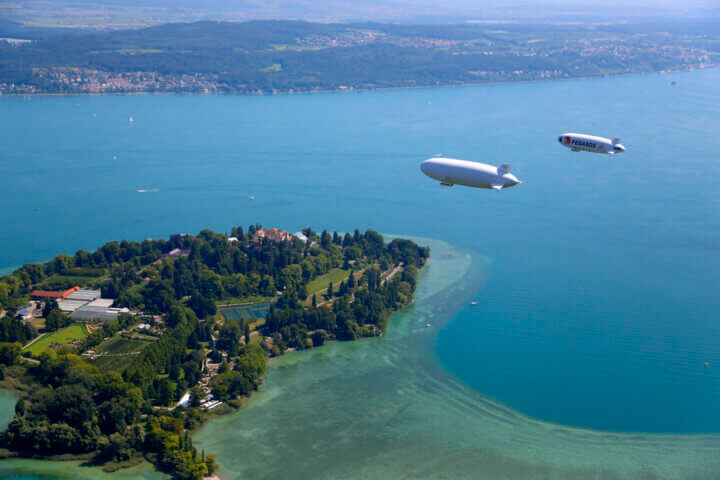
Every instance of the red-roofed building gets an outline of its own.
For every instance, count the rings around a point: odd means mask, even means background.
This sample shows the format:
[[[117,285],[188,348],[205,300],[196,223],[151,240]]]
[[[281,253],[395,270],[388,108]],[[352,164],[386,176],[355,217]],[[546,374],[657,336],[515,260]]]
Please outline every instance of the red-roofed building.
[[[70,295],[81,288],[77,286],[65,291],[50,291],[36,290],[31,292],[31,297],[35,299],[55,298],[58,299],[66,299]]]
[[[252,239],[254,243],[261,243],[264,238],[267,238],[269,241],[277,243],[283,242],[290,241],[293,236],[286,231],[275,228],[271,228],[269,229],[260,229],[254,234]]]

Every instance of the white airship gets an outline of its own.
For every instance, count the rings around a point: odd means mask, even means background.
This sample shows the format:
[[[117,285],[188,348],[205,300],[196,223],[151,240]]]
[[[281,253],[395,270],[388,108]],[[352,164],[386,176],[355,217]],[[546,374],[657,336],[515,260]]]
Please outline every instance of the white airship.
[[[499,190],[517,185],[521,183],[510,171],[510,164],[503,164],[498,167],[481,163],[449,158],[441,158],[435,157],[424,161],[421,165],[421,171],[429,177],[439,181],[444,186],[460,185],[478,188],[483,188]]]
[[[574,133],[565,133],[558,137],[558,142],[576,152],[582,150],[596,153],[611,154],[615,154],[625,152],[626,148],[620,144],[620,138],[609,139],[601,137]]]

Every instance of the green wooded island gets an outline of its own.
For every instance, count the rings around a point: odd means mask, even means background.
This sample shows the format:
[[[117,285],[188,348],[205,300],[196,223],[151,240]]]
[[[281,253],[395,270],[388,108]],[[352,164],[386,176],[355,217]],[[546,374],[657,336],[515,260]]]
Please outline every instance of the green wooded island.
[[[27,264],[0,280],[0,386],[15,391],[18,396],[14,417],[0,438],[0,458],[20,456],[65,460],[84,460],[110,471],[148,461],[179,479],[195,479],[213,475],[219,468],[212,453],[196,451],[189,432],[212,416],[235,411],[262,382],[268,359],[292,351],[317,347],[330,340],[350,340],[382,334],[391,313],[412,301],[418,274],[430,254],[429,248],[398,237],[387,243],[376,231],[319,234],[308,228],[294,234],[253,224],[246,230],[234,226],[229,235],[204,230],[197,235],[177,234],[166,240],[108,242],[94,252],[80,250],[74,255],[59,255],[44,264]]]

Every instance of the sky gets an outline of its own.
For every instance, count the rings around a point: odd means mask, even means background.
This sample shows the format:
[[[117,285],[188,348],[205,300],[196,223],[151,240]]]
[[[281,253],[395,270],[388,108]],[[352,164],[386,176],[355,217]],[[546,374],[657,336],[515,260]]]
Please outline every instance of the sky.
[[[16,20],[27,24],[42,25],[75,26],[84,24],[100,28],[104,26],[124,28],[173,21],[219,20],[240,21],[259,19],[286,19],[331,22],[373,21],[399,23],[460,23],[468,21],[504,21],[564,23],[575,22],[615,23],[653,21],[673,21],[686,18],[698,20],[720,19],[720,0],[452,0],[29,0],[16,0],[7,3],[0,0],[0,17]]]

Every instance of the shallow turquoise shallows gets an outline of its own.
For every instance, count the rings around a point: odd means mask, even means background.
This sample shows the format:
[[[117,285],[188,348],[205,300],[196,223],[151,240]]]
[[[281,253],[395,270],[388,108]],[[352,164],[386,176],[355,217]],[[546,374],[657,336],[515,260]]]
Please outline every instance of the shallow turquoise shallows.
[[[433,239],[433,262],[423,275],[416,304],[391,319],[392,327],[384,338],[338,344],[272,361],[265,388],[237,413],[211,422],[198,433],[196,443],[217,454],[227,478],[716,478],[720,473],[720,308],[720,70],[535,84],[264,97],[215,96],[0,97],[0,176],[3,180],[0,240],[0,269],[93,247],[113,238],[141,239],[209,228],[221,231],[256,222],[295,231],[305,226],[343,231],[358,228]],[[442,187],[419,172],[420,161],[437,154],[495,164],[508,163],[523,184],[500,192]],[[621,137],[628,152],[613,156],[571,152],[556,141],[564,131]]]

